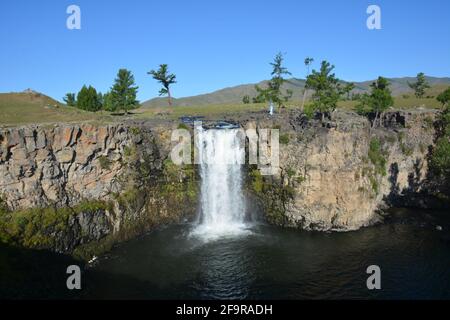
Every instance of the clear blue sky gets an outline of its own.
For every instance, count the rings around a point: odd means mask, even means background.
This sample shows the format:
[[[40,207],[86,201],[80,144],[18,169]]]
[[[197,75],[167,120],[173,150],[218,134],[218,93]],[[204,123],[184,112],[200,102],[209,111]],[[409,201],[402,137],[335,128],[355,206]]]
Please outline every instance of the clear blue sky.
[[[29,87],[50,95],[60,100],[65,93],[78,91],[83,84],[91,84],[104,93],[110,87],[119,68],[128,68],[134,73],[139,89],[139,99],[143,101],[158,95],[159,85],[145,73],[161,63],[167,63],[172,71],[177,74],[178,83],[173,87],[173,94],[177,97],[199,94],[239,84],[255,82],[269,78],[271,58],[279,51],[286,53],[286,65],[295,77],[304,77],[303,59],[307,56],[315,57],[315,68],[323,58],[335,64],[337,76],[345,80],[357,81],[373,79],[379,75],[390,77],[412,76],[421,71],[434,76],[450,76],[450,0],[409,1],[405,0],[345,0],[341,1],[259,0],[249,1],[239,0],[167,0],[163,1],[113,0],[39,0],[1,0],[0,5],[0,92],[21,91]],[[366,28],[366,8],[371,4],[378,4],[382,11],[382,30],[371,31]],[[81,7],[82,30],[67,30],[66,25],[66,9],[72,3]]]

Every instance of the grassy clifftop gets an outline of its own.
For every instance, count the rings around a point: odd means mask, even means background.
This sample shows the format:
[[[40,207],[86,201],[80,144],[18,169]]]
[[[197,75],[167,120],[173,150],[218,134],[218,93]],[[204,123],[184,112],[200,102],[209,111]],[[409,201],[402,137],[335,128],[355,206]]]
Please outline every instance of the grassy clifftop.
[[[98,114],[88,112],[67,106],[43,94],[32,91],[17,93],[0,93],[0,125],[13,125],[33,123],[70,122],[74,121],[97,120],[107,119],[108,115]]]
[[[67,106],[43,94],[32,91],[18,93],[0,93],[0,126],[13,126],[27,124],[37,124],[61,122],[74,122],[93,121],[106,122],[139,119],[143,120],[150,119],[160,120],[165,119],[175,119],[184,115],[201,115],[213,118],[221,118],[245,113],[260,112],[267,112],[267,103],[259,103],[243,104],[242,102],[220,103],[220,99],[213,101],[208,104],[196,104],[168,106],[166,99],[163,106],[143,106],[139,109],[133,110],[133,114],[112,116],[108,111],[90,112]],[[440,109],[442,105],[434,98],[448,86],[445,84],[435,84],[427,91],[426,98],[420,99],[416,98],[412,92],[405,93],[395,96],[393,109],[414,109],[421,108]],[[359,101],[339,101],[338,108],[346,110],[354,110]],[[298,109],[301,104],[301,100],[295,99],[286,104],[286,109]],[[239,102],[242,97],[237,95]]]

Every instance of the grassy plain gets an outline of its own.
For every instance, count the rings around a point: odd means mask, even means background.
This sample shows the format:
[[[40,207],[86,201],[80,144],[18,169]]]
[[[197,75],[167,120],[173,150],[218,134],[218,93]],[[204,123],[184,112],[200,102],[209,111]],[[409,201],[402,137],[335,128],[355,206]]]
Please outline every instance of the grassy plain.
[[[0,126],[11,126],[29,124],[40,124],[60,122],[110,122],[128,119],[176,119],[182,116],[199,115],[211,118],[221,118],[245,113],[260,112],[266,112],[268,108],[267,103],[247,104],[239,103],[162,107],[142,107],[133,111],[133,114],[125,116],[113,116],[109,112],[103,111],[93,113],[67,106],[45,95],[34,92],[24,92],[20,93],[6,93],[0,94]],[[423,108],[438,109],[442,106],[434,98],[448,86],[445,85],[436,85],[427,91],[426,98],[418,99],[412,93],[395,96],[393,109],[412,109]],[[338,108],[349,110],[353,110],[359,102],[355,101],[339,101]],[[286,104],[286,109],[300,108],[301,101],[292,101]]]

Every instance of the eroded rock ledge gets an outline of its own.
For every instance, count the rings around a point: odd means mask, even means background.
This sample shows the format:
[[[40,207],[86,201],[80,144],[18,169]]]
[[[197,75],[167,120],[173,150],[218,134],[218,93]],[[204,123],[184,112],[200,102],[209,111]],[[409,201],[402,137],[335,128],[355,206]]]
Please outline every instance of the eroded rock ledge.
[[[0,241],[36,248],[46,248],[65,253],[75,253],[83,258],[105,250],[118,241],[128,239],[161,224],[176,221],[195,211],[197,186],[194,169],[188,167],[176,168],[167,160],[170,149],[170,126],[175,124],[170,121],[162,126],[150,126],[145,123],[134,123],[102,125],[82,124],[78,125],[60,124],[45,127],[33,126],[0,129]]]
[[[436,111],[389,112],[384,115],[384,127],[372,129],[368,120],[350,112],[337,112],[333,120],[323,124],[316,120],[309,120],[298,112],[275,118],[262,117],[245,121],[246,128],[280,128],[280,173],[272,177],[261,177],[255,169],[250,169],[249,187],[258,195],[269,220],[280,225],[298,227],[309,230],[336,231],[344,231],[355,230],[381,220],[380,209],[395,206],[409,206],[431,208],[443,205],[438,201],[439,187],[434,185],[428,169],[428,157],[435,138],[434,124]]]

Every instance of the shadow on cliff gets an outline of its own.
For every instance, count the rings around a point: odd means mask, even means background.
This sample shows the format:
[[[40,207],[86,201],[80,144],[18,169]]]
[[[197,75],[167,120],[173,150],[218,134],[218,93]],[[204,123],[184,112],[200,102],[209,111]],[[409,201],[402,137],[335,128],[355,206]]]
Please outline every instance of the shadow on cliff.
[[[423,165],[422,161],[419,159],[415,159],[413,166],[413,171],[408,174],[408,187],[401,189],[398,181],[399,171],[399,166],[397,162],[391,164],[389,171],[390,193],[382,199],[386,202],[386,204],[392,207],[417,207],[415,206],[423,207],[419,198],[424,197],[424,195],[421,189],[425,182],[421,177],[421,169]]]
[[[442,185],[437,180],[431,169],[427,171],[426,177],[422,177],[422,169],[424,164],[422,160],[417,158],[414,163],[412,172],[408,173],[408,187],[401,189],[398,182],[399,166],[397,162],[391,164],[389,171],[390,192],[383,199],[388,206],[393,207],[406,207],[430,209],[436,208],[440,209],[449,207],[449,203],[441,199],[436,195],[440,193],[442,189]],[[432,152],[432,147],[430,146],[427,157],[429,162]]]

